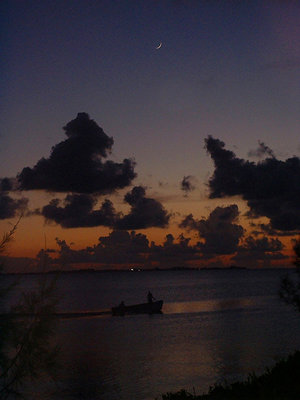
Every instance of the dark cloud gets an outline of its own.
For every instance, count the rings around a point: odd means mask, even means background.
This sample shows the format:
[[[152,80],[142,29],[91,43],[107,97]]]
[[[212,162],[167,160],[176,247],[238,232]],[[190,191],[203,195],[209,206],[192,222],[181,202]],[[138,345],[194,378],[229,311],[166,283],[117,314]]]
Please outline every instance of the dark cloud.
[[[118,217],[118,215],[115,210],[111,201],[106,199],[102,204],[100,208],[96,210],[93,209],[97,202],[97,200],[94,196],[85,194],[74,194],[66,196],[66,197],[63,203],[64,207],[60,206],[61,202],[59,199],[54,199],[47,205],[43,207],[41,213],[47,221],[53,221],[65,228],[85,227],[106,226],[110,227],[114,226],[115,222]]]
[[[28,199],[24,198],[18,199],[14,199],[6,193],[4,192],[0,192],[0,219],[4,219],[13,218],[17,216],[22,214],[27,208],[28,203]]]
[[[97,260],[105,260],[105,262],[110,264],[129,263],[143,263],[147,254],[149,254],[149,242],[146,235],[134,232],[120,231],[113,231],[107,236],[99,237],[99,244],[93,248],[93,257]]]
[[[161,264],[163,266],[173,267],[182,266],[186,266],[190,261],[199,260],[200,256],[200,250],[198,244],[194,245],[190,245],[190,238],[183,237],[183,234],[179,235],[176,242],[172,234],[167,234],[164,243],[161,245],[157,245],[153,242],[151,243],[150,252],[150,257],[152,262]]]
[[[36,257],[36,261],[37,261],[36,265],[39,271],[44,271],[50,268],[53,264],[53,259],[51,256],[51,254],[53,254],[57,253],[57,250],[53,249],[41,249],[38,253]]]
[[[264,237],[258,239],[254,239],[251,235],[245,239],[245,244],[242,246],[240,246],[239,251],[256,251],[260,253],[264,253],[268,252],[272,253],[277,252],[283,250],[284,247],[281,241],[277,239]]]
[[[26,211],[28,203],[28,199],[23,197],[19,199],[15,199],[10,196],[9,193],[13,188],[13,179],[6,178],[2,178],[0,181],[0,219],[4,219],[13,218],[24,213]]]
[[[122,163],[118,163],[108,160],[103,163],[102,159],[107,157],[113,146],[113,139],[107,136],[94,120],[90,119],[88,114],[84,113],[79,113],[75,119],[71,121],[63,128],[68,138],[53,147],[49,159],[41,158],[33,168],[28,167],[24,168],[18,176],[19,185],[21,190],[32,190],[39,189],[56,192],[93,193],[103,194],[112,192],[130,185],[132,181],[136,176],[134,169],[135,163],[130,159],[124,159]]]
[[[263,142],[258,141],[259,145],[257,149],[256,150],[252,150],[248,152],[248,156],[250,157],[254,157],[261,158],[268,156],[274,158],[275,158],[274,152]]]
[[[213,160],[215,165],[215,170],[213,176],[209,179],[210,198],[220,198],[231,196],[240,195],[247,203],[250,209],[247,217],[268,217],[272,228],[281,231],[291,231],[300,229],[300,159],[296,156],[283,161],[271,157],[256,163],[237,158],[234,153],[224,148],[225,144],[221,141],[210,136],[206,140],[206,148]]]
[[[252,222],[250,226],[254,229],[251,233],[255,236],[261,235],[262,234],[266,234],[269,236],[287,236],[300,235],[300,230],[295,231],[280,231],[272,228],[270,224],[268,224],[260,223],[256,224]]]
[[[0,180],[0,192],[7,192],[13,190],[13,180],[9,178],[3,178],[1,179]]]
[[[67,195],[64,201],[57,199],[53,199],[48,205],[44,206],[38,214],[43,215],[48,222],[52,221],[66,228],[105,226],[121,230],[142,229],[150,227],[167,227],[170,216],[159,201],[145,197],[145,188],[137,186],[125,195],[124,199],[131,207],[130,212],[126,215],[116,212],[115,208],[110,200],[106,199],[99,209],[95,209],[97,202],[96,196],[85,194],[77,194]]]
[[[247,265],[255,267],[258,266],[257,263],[262,263],[264,267],[270,266],[272,260],[283,260],[289,258],[282,253],[284,246],[279,239],[263,237],[256,239],[253,238],[253,236],[248,236],[245,240],[242,246],[239,246],[237,254],[235,256],[232,260],[239,264]]]
[[[180,184],[181,186],[181,190],[185,193],[185,197],[186,196],[192,191],[196,189],[196,185],[195,187],[196,182],[196,178],[195,177],[188,175],[190,176],[184,176]]]
[[[135,186],[130,193],[125,194],[124,200],[132,207],[129,213],[118,220],[116,224],[116,228],[119,229],[129,230],[134,229],[144,229],[150,227],[158,227],[163,228],[168,226],[170,215],[164,208],[160,202],[154,199],[145,197],[145,189],[140,186]]]
[[[192,214],[188,215],[180,224],[179,227],[189,230],[194,230],[198,232],[200,238],[205,242],[198,244],[203,254],[212,256],[217,255],[233,254],[237,250],[240,238],[244,235],[244,230],[241,225],[237,224],[239,213],[237,205],[231,205],[226,207],[218,207],[213,210],[207,219],[195,220]]]

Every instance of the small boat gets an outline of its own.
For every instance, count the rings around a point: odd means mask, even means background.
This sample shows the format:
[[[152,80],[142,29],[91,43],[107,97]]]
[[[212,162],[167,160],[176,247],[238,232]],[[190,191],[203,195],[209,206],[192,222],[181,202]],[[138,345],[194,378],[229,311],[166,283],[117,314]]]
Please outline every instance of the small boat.
[[[122,316],[126,314],[148,314],[161,313],[161,311],[163,304],[163,300],[158,300],[160,301],[157,301],[127,306],[123,304],[120,304],[120,305],[116,307],[112,307],[112,315],[115,316]]]

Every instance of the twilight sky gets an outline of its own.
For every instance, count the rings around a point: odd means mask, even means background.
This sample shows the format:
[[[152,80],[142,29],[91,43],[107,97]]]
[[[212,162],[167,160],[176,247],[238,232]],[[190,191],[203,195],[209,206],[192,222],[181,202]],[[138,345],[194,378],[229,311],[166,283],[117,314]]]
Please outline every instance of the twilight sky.
[[[298,1],[229,1],[175,0],[155,1],[113,0],[28,1],[2,0],[1,5],[1,125],[0,224],[2,233],[8,231],[24,212],[14,241],[9,248],[11,257],[35,257],[46,244],[48,261],[104,267],[206,265],[234,264],[252,266],[289,265],[293,239],[298,237],[300,229],[300,159],[299,126],[300,6]]]

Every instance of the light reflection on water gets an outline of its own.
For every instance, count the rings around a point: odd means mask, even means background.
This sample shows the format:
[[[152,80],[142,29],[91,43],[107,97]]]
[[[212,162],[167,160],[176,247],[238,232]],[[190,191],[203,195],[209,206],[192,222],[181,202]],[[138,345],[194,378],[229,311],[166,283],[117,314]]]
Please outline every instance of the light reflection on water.
[[[202,312],[154,315],[127,316],[120,318],[66,320],[60,326],[59,337],[63,347],[62,360],[65,367],[61,380],[62,395],[56,393],[57,399],[64,399],[67,393],[72,398],[89,398],[87,392],[96,399],[153,399],[161,393],[171,390],[178,390],[184,387],[191,391],[194,386],[199,394],[215,382],[239,377],[270,364],[275,356],[284,355],[288,348],[292,350],[289,334],[284,335],[273,329],[279,321],[278,315],[270,319],[266,312],[258,311],[253,312],[236,308],[234,312]],[[294,330],[299,321],[290,319],[289,327]]]
[[[62,311],[77,312],[107,310],[122,299],[129,305],[143,300],[149,288],[156,297],[164,299],[163,315],[131,315],[123,317],[104,315],[98,317],[61,319],[56,339],[61,348],[59,356],[62,367],[58,372],[55,384],[48,388],[53,400],[71,399],[138,400],[153,399],[164,392],[179,390],[184,387],[191,392],[195,386],[196,393],[200,394],[216,381],[229,380],[245,376],[253,371],[259,372],[277,358],[285,355],[300,346],[300,332],[299,315],[290,308],[279,302],[277,295],[280,275],[278,271],[263,272],[259,271],[212,271],[204,273],[158,273],[107,275],[97,277],[90,275],[62,277],[60,289],[64,296],[60,306]],[[32,399],[42,397],[31,394]]]
[[[219,299],[209,300],[195,301],[185,302],[181,302],[165,303],[163,307],[163,312],[166,314],[187,313],[209,312],[230,310],[239,308],[244,309],[256,306],[266,299],[264,298],[259,299],[250,297],[248,298]]]

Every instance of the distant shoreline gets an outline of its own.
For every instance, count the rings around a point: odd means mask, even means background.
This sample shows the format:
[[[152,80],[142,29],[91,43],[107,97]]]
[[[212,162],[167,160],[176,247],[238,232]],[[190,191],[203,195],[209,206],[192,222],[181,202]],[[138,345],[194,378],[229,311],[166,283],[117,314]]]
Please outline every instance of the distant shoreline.
[[[289,267],[280,267],[258,268],[250,268],[232,265],[228,267],[204,267],[200,268],[186,267],[160,268],[144,269],[140,268],[120,269],[99,269],[89,268],[74,270],[59,270],[57,269],[44,272],[4,272],[0,273],[0,276],[9,275],[38,275],[67,274],[78,274],[111,273],[131,273],[164,272],[175,272],[182,271],[186,272],[195,271],[236,271],[245,270],[249,271],[256,270],[265,270],[263,271],[272,270],[282,270],[289,271],[297,269],[293,266]]]

